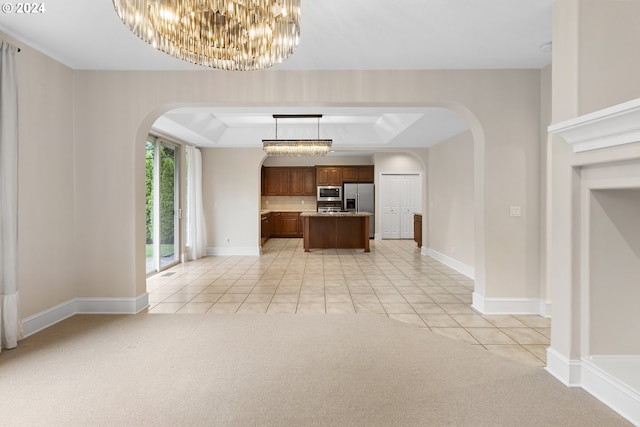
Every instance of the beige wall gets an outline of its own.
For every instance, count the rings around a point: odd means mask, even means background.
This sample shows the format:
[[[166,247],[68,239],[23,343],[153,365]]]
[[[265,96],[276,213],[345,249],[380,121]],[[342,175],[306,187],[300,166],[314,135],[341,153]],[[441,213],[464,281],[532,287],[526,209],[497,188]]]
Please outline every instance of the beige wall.
[[[540,228],[539,232],[540,244],[539,270],[540,290],[540,298],[549,306],[545,310],[545,315],[550,315],[550,308],[552,297],[551,287],[546,279],[547,262],[546,253],[546,245],[549,229],[547,225],[547,216],[549,207],[547,201],[547,184],[550,179],[550,153],[549,148],[550,138],[546,128],[551,124],[552,116],[552,66],[550,65],[541,70],[540,135],[540,194],[539,201],[540,205],[539,214],[539,218]]]
[[[216,148],[202,149],[203,189],[203,202],[207,231],[207,248],[216,248],[221,254],[233,247],[236,253],[240,252],[257,254],[260,232],[260,167],[265,154],[261,148],[246,148],[238,149]]]
[[[640,0],[581,0],[579,8],[579,55],[578,59],[579,113],[581,115],[640,97],[640,80],[637,73],[640,68],[640,56],[637,51],[640,44]]]
[[[21,124],[21,144],[47,152],[54,141],[62,148],[40,162],[41,170],[51,171],[46,183],[58,185],[45,208],[46,219],[21,211],[20,248],[24,262],[43,247],[57,253],[41,273],[28,273],[21,266],[22,315],[29,316],[74,296],[132,298],[145,293],[144,141],[152,123],[162,113],[178,106],[305,106],[312,105],[343,106],[445,106],[461,114],[469,123],[475,145],[476,222],[485,225],[476,239],[476,260],[482,267],[477,290],[485,295],[511,297],[538,295],[536,256],[538,252],[537,220],[528,214],[537,208],[537,163],[530,160],[539,148],[540,70],[382,71],[274,71],[243,73],[213,71],[173,72],[71,71],[45,58],[34,62],[23,60],[19,103],[31,110],[20,115],[31,120]],[[235,221],[238,211],[217,212],[216,220],[233,228],[223,231],[241,247],[258,247],[259,172],[261,150],[256,149],[242,166],[245,172],[241,207],[251,209],[245,224]],[[508,205],[520,203],[527,213],[512,230],[502,226],[508,218]],[[33,184],[20,185],[20,203],[42,196],[42,186]],[[21,44],[23,58],[38,56],[28,47]],[[39,130],[24,130],[35,123],[48,125]],[[215,241],[222,235],[214,229],[208,237]],[[61,272],[52,285],[50,271]],[[39,90],[30,92],[27,86],[36,84]],[[207,162],[220,159],[207,153]],[[61,237],[73,238],[61,244]],[[47,167],[52,158],[60,160]],[[227,200],[215,194],[214,200]]]
[[[429,164],[428,168],[429,196],[428,211],[422,222],[428,224],[428,230],[427,239],[429,248],[472,268],[475,264],[474,253],[475,249],[474,198],[474,154],[473,138],[470,132],[464,132],[429,148]]]
[[[16,66],[18,78],[19,112],[19,153],[18,176],[19,187],[18,228],[18,275],[22,314],[25,317],[74,298],[78,291],[76,271],[75,218],[75,185],[73,119],[73,75],[70,69],[31,49],[23,49],[16,57]]]

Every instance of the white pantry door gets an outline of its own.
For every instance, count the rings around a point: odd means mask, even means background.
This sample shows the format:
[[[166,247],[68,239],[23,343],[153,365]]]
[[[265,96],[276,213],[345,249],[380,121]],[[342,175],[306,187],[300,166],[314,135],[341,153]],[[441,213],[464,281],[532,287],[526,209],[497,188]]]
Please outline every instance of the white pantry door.
[[[382,215],[382,239],[413,239],[414,235],[413,230],[413,214],[420,211],[420,199],[421,183],[419,174],[381,174],[380,187],[379,195],[381,199]]]

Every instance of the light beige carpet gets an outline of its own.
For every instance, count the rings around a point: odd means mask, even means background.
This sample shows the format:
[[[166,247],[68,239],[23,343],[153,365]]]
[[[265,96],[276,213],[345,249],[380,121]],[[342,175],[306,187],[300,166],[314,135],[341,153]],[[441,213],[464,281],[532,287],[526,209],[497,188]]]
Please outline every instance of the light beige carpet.
[[[529,367],[488,352],[381,316],[365,315],[139,315],[126,316],[78,315],[22,341],[17,349],[0,353],[0,425],[94,426],[98,425],[167,426],[405,426],[600,426],[629,425],[623,419],[583,390],[567,388],[540,368]]]

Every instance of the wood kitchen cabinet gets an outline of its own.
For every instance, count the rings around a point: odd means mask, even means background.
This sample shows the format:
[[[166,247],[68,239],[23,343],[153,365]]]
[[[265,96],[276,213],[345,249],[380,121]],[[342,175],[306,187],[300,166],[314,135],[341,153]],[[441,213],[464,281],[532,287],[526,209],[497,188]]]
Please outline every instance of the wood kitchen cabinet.
[[[314,168],[310,167],[311,168],[290,168],[290,185],[289,194],[293,196],[316,196],[316,174]]]
[[[373,183],[374,181],[374,166],[372,165],[368,165],[364,166],[360,166],[357,168],[358,178],[358,182],[363,183]]]
[[[270,212],[261,215],[261,242],[262,246],[273,234],[274,228],[273,214]]]
[[[343,184],[343,171],[342,167],[337,167],[318,166],[316,169],[316,185],[320,186],[323,185],[338,185],[338,186]]]
[[[292,168],[290,167],[263,167],[262,174],[262,194],[266,196],[316,196],[315,168],[311,167]]]
[[[371,165],[366,165],[364,166],[345,166],[342,168],[343,182],[348,183],[374,183],[374,167]]]
[[[354,166],[352,167],[343,167],[343,182],[357,182],[358,180],[358,168]]]
[[[300,212],[273,212],[273,216],[274,228],[272,236],[275,237],[301,237],[299,221]]]
[[[268,196],[285,195],[289,195],[290,187],[290,168],[276,167],[263,168],[263,194]]]
[[[418,248],[422,247],[422,215],[418,213],[414,214],[414,240],[416,241]]]
[[[365,252],[370,252],[369,226],[371,213],[344,213],[333,214],[310,212],[305,212],[301,215],[304,221],[303,238],[303,246],[306,253],[315,248],[363,248]]]

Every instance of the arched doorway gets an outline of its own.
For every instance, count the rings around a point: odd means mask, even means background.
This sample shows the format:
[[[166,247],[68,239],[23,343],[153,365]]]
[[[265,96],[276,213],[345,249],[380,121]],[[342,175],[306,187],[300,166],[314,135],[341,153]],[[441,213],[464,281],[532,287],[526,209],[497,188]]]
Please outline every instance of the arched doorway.
[[[478,289],[478,284],[483,282],[481,274],[484,268],[478,266],[478,262],[483,260],[483,251],[484,246],[482,242],[483,234],[481,217],[482,207],[484,202],[483,185],[484,176],[480,171],[484,170],[482,163],[484,158],[483,149],[483,133],[478,121],[466,108],[459,106],[453,108],[447,104],[447,107],[464,117],[468,122],[470,137],[473,141],[474,174],[474,203],[478,213],[475,220],[476,225],[480,224],[481,228],[475,227],[473,245],[475,249],[476,261],[473,270],[476,281],[476,293]],[[265,157],[260,148],[242,148],[220,147],[218,152],[227,157],[222,160],[212,160],[213,156],[207,156],[213,169],[234,168],[247,166],[243,173],[242,179],[249,188],[259,194],[259,170]],[[259,254],[260,241],[259,222],[255,215],[244,224],[248,224],[248,229],[255,225],[255,230],[247,232],[243,237],[251,241],[250,245],[254,245],[255,252],[241,248],[241,252],[235,254]],[[230,227],[211,224],[211,229],[224,228],[227,235],[213,237],[223,239],[221,243],[214,249],[222,253],[233,254],[238,248],[233,246],[235,237],[231,235],[233,231]],[[428,213],[430,208],[428,202],[429,198],[427,182],[428,173],[422,179],[423,186],[421,208],[422,212]],[[257,195],[254,202],[249,201],[244,205],[234,210],[234,212],[240,212],[244,209],[253,209],[256,213],[259,209],[260,199]],[[221,204],[237,202],[237,197],[232,201],[223,197],[223,201],[209,203],[210,214],[215,212]],[[423,153],[416,154],[412,153],[422,164],[423,170],[428,170],[428,160]],[[220,191],[220,188],[211,183],[222,181],[221,179],[212,179],[210,185],[212,191]],[[428,241],[428,231],[425,227],[423,240]],[[241,154],[241,161],[233,154],[236,149],[237,154]],[[255,203],[253,208],[250,207],[251,203]],[[219,214],[214,216],[219,219]],[[233,219],[238,219],[235,214]],[[229,181],[224,185],[228,186]],[[218,207],[214,206],[218,202]],[[217,174],[218,178],[222,176]]]

